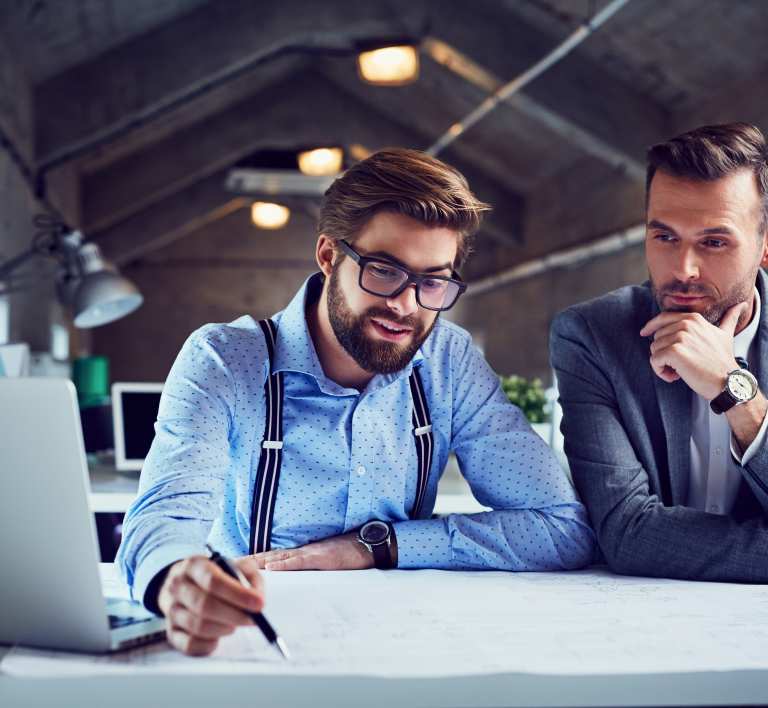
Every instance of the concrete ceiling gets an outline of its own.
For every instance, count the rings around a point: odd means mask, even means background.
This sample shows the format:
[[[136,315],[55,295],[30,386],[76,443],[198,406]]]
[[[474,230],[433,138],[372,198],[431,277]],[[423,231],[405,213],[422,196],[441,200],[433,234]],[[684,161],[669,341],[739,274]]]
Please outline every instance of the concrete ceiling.
[[[436,0],[390,0],[386,2],[205,0],[13,0],[0,4],[0,128],[71,225],[80,227],[121,264],[143,257],[242,208],[248,202],[223,190],[225,170],[255,150],[324,144],[363,145],[369,150],[393,144],[425,149],[497,87],[534,64],[607,2],[591,0],[483,0],[440,2]],[[763,0],[633,0],[575,51],[453,143],[441,156],[464,171],[478,195],[496,207],[479,239],[496,256],[480,259],[476,276],[491,273],[498,262],[508,265],[527,255],[525,210],[562,179],[590,189],[589,174],[602,174],[601,190],[611,199],[604,174],[615,175],[617,191],[642,182],[645,146],[700,122],[743,118],[768,128],[767,62],[761,51],[768,24],[768,3]],[[401,88],[372,87],[357,79],[354,58],[357,46],[405,38],[423,42],[420,81]],[[428,39],[446,44],[475,66],[475,81],[466,79],[429,56]],[[556,232],[546,245],[549,250],[559,247]]]

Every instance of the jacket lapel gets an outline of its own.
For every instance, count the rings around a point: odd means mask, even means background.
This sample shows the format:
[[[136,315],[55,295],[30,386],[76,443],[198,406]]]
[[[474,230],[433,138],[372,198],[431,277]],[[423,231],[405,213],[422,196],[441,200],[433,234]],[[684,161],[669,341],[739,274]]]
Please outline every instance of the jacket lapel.
[[[659,474],[663,505],[686,505],[690,473],[690,452],[692,393],[689,387],[681,379],[671,384],[664,381],[654,374],[654,383],[666,439],[667,455],[667,468],[659,467]]]

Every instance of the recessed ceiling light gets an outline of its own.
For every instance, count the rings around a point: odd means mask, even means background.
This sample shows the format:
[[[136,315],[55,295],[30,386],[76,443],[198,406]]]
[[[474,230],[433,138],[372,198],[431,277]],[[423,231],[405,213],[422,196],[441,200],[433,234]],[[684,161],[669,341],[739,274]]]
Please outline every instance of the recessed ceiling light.
[[[376,85],[393,86],[400,86],[413,82],[418,78],[419,68],[419,58],[415,47],[408,45],[399,45],[380,48],[374,50],[361,52],[358,56],[358,69],[360,77],[365,81]]]
[[[304,174],[314,176],[323,176],[336,175],[341,171],[343,160],[343,149],[336,147],[330,148],[319,148],[298,153],[298,163],[300,171]]]
[[[251,209],[251,214],[254,225],[261,229],[274,230],[284,227],[288,222],[290,215],[290,211],[287,207],[275,203],[263,202],[254,202]]]

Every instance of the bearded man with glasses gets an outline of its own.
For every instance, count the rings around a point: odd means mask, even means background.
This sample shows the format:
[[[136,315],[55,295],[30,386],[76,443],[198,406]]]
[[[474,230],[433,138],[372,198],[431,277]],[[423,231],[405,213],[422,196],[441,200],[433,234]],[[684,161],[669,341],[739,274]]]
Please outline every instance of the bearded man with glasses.
[[[264,603],[259,570],[403,568],[546,570],[579,568],[591,561],[595,538],[571,485],[548,448],[501,391],[497,378],[464,330],[438,317],[454,305],[466,288],[457,272],[487,206],[475,198],[462,175],[442,162],[413,150],[391,149],[378,152],[347,171],[327,190],[319,219],[316,258],[320,272],[310,277],[284,311],[260,323],[247,316],[226,325],[207,325],[191,335],[175,362],[164,388],[153,445],[142,471],[139,497],[127,513],[118,561],[135,597],[166,617],[169,642],[186,653],[206,654]],[[492,512],[432,518],[438,481],[452,450],[476,498]],[[244,589],[204,555],[206,541],[234,558],[254,588]]]

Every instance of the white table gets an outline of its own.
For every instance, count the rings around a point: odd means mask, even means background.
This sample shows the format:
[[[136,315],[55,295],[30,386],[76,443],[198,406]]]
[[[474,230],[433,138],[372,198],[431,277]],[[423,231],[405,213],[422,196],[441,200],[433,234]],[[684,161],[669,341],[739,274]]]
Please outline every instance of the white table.
[[[266,666],[266,673],[255,674],[249,667],[229,666],[227,676],[210,670],[205,661],[188,660],[183,673],[171,662],[150,673],[137,655],[120,662],[118,675],[59,678],[23,678],[0,676],[0,705],[6,708],[53,706],[60,708],[136,708],[140,706],[229,707],[278,706],[363,706],[369,707],[570,706],[750,705],[768,703],[768,659],[763,658],[762,642],[768,631],[768,610],[763,607],[763,587],[621,578],[599,570],[561,574],[434,573],[363,571],[345,578],[335,573],[282,575],[286,582],[276,584],[269,616],[287,637],[316,635],[334,656],[359,656],[367,639],[327,634],[328,616],[309,606],[292,626],[286,610],[296,608],[296,597],[308,598],[310,586],[327,608],[329,592],[321,586],[331,584],[343,616],[356,617],[380,635],[385,647],[366,644],[381,670],[368,675],[286,675]],[[458,658],[470,674],[478,660],[477,646],[487,647],[492,657],[512,657],[507,665],[540,669],[433,678],[386,678],[392,643],[392,647],[419,649],[418,655],[403,654],[393,667],[424,661],[424,647],[434,647],[453,666]],[[424,590],[430,586],[446,594],[453,607],[458,596],[468,600],[443,626],[434,624],[433,597]],[[410,620],[415,626],[392,620],[404,601],[413,606]],[[445,642],[459,627],[466,643]],[[550,663],[561,668],[560,673],[541,670]],[[316,618],[317,629],[306,623],[304,614]],[[394,609],[382,605],[382,597],[391,597]],[[711,603],[714,611],[708,619],[702,616]],[[625,672],[619,670],[624,663],[637,669]],[[751,618],[748,624],[739,619],[744,612]],[[274,598],[278,594],[285,600],[282,608]],[[381,616],[380,625],[365,619]],[[570,651],[581,655],[571,662]],[[383,610],[371,611],[371,602]]]

